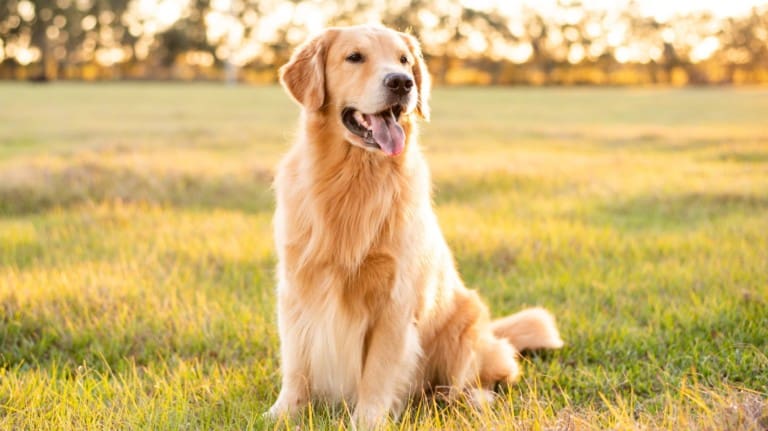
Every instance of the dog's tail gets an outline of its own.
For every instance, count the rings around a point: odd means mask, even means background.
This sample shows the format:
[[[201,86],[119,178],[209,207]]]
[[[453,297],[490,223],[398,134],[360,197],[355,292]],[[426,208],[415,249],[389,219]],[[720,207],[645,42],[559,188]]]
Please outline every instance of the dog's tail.
[[[491,323],[492,331],[497,337],[506,339],[519,351],[530,349],[541,349],[545,348],[556,349],[562,347],[564,343],[560,337],[554,318],[547,310],[539,307],[526,309],[506,317],[495,320]]]

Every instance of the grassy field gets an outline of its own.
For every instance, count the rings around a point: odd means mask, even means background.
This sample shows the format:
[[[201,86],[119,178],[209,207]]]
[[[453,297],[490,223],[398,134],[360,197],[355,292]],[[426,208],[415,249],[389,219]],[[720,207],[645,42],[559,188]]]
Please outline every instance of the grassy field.
[[[392,429],[657,429],[768,430],[768,89],[457,89],[434,91],[433,122],[423,127],[423,143],[433,170],[437,214],[467,284],[479,290],[499,316],[529,305],[543,305],[557,314],[567,346],[559,351],[525,355],[521,384],[503,391],[495,408],[476,411],[466,406],[424,402],[413,405]],[[271,229],[271,175],[292,134],[298,110],[278,88],[158,84],[29,85],[0,84],[0,429],[339,429],[348,425],[343,410],[316,406],[294,422],[267,423],[260,416],[277,396],[279,385]]]

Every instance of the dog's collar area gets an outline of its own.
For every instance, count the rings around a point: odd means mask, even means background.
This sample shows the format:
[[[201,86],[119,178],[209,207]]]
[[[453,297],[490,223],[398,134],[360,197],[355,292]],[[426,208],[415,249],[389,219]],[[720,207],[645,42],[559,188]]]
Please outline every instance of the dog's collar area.
[[[360,138],[365,146],[372,148],[381,150],[392,157],[402,152],[404,145],[404,131],[398,122],[404,110],[403,106],[399,104],[395,104],[390,106],[384,110],[374,114],[366,114],[354,108],[348,107],[343,109],[341,115],[342,122],[349,131]]]

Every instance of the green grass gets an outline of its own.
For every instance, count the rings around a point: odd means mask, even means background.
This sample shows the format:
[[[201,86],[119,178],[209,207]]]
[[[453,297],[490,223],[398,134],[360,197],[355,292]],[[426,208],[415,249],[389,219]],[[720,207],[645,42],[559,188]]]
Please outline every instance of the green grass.
[[[411,406],[393,429],[767,429],[768,421],[768,89],[519,89],[455,88],[434,91],[432,123],[423,126],[423,142],[434,173],[437,214],[467,284],[479,290],[498,316],[531,305],[544,305],[557,315],[567,347],[559,351],[525,355],[521,384],[502,392],[501,401],[488,411],[427,401]],[[343,410],[317,406],[292,423],[268,424],[261,417],[279,391],[271,229],[272,194],[269,187],[274,166],[290,141],[298,112],[279,88],[163,84],[33,85],[0,84],[0,429],[285,429],[304,428],[337,429],[349,423]]]

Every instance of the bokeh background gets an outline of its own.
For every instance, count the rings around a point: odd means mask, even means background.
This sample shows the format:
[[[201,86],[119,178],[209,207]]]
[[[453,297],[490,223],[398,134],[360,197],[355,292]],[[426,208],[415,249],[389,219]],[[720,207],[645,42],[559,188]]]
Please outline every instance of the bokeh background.
[[[161,79],[275,82],[276,68],[287,59],[293,47],[312,33],[327,26],[377,21],[416,34],[421,40],[437,83],[458,84],[674,84],[752,84],[768,82],[768,4],[765,0],[697,1],[629,0],[522,0],[436,1],[370,0],[357,1],[295,0],[4,0],[0,6],[0,78],[44,80]]]

